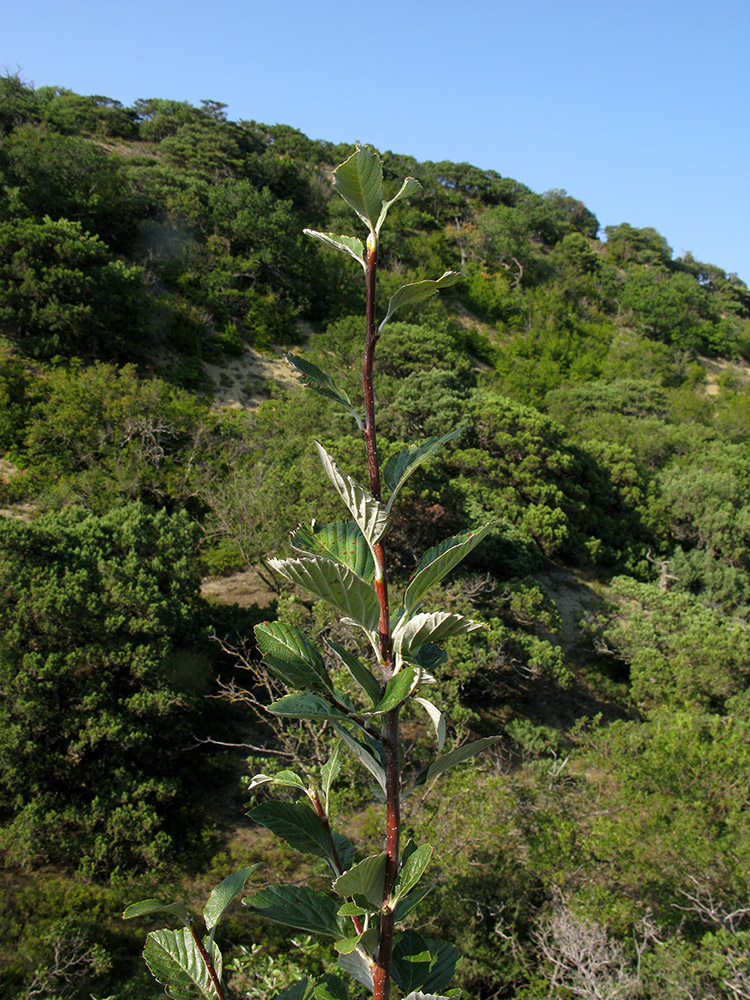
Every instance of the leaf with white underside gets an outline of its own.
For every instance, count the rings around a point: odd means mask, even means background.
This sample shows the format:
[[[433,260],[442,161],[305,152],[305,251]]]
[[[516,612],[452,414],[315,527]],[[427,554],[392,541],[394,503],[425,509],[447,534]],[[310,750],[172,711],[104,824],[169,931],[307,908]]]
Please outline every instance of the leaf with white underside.
[[[349,569],[328,559],[318,558],[281,559],[269,559],[270,567],[291,582],[299,585],[333,606],[340,614],[349,618],[368,632],[376,632],[380,614],[380,606],[376,592]]]
[[[312,933],[319,933],[337,938],[344,936],[344,918],[340,918],[337,913],[338,903],[332,896],[316,892],[304,886],[270,886],[254,894],[243,901],[246,906],[254,912],[271,920]]]
[[[291,535],[290,541],[292,548],[304,555],[320,555],[345,565],[366,582],[371,581],[374,574],[375,565],[371,551],[358,525],[353,521],[345,522],[340,520],[321,527],[301,525]]]
[[[426,699],[419,697],[415,697],[415,701],[423,707],[432,721],[436,733],[438,753],[442,750],[446,737],[446,720],[445,716],[433,703]]]
[[[284,357],[288,364],[299,377],[303,386],[326,398],[331,399],[343,406],[354,418],[360,430],[363,428],[362,420],[353,406],[347,393],[338,387],[332,378],[311,362],[290,353],[285,353]]]
[[[383,895],[386,866],[386,855],[382,853],[365,859],[351,868],[333,882],[333,889],[340,895],[344,897],[362,896],[377,910],[383,905]]]
[[[359,951],[355,950],[348,954],[343,954],[338,957],[338,965],[371,993],[374,991],[374,984],[371,964]]]
[[[451,636],[472,632],[484,627],[482,623],[466,618],[459,614],[447,612],[419,613],[407,621],[402,619],[393,631],[393,653],[401,658],[411,656],[423,645],[440,641]]]
[[[217,993],[210,977],[208,968],[189,929],[183,928],[177,930],[162,929],[148,934],[143,956],[152,974],[165,988],[168,995],[176,1000],[195,1000],[199,997],[205,1000],[217,1000]],[[221,967],[221,955],[214,944],[212,951],[212,961],[219,976]]]
[[[383,694],[380,684],[365,664],[344,647],[335,641],[326,639],[327,644],[337,655],[354,679],[367,694],[374,705],[379,702]]]
[[[364,246],[360,238],[315,231],[305,227],[304,234],[319,240],[325,244],[350,256],[359,263],[366,272],[366,262],[364,256]]]
[[[382,206],[382,167],[380,159],[370,148],[358,146],[356,151],[333,172],[333,184],[336,191],[354,210],[371,231],[375,233]]]
[[[385,714],[400,705],[410,694],[418,681],[421,670],[411,665],[407,665],[388,681],[382,698],[376,706],[363,714],[368,715],[376,715]]]
[[[422,558],[404,595],[404,604],[408,612],[414,609],[421,598],[429,589],[440,581],[466,557],[488,534],[495,522],[489,522],[476,531],[466,531],[444,541],[426,552]]]
[[[249,818],[270,830],[277,836],[283,839],[296,850],[314,855],[329,861],[331,857],[330,838],[323,822],[307,804],[275,801],[266,801],[248,812]]]
[[[364,746],[347,732],[344,728],[336,723],[334,723],[334,727],[337,731],[345,744],[357,758],[361,762],[377,781],[385,796],[386,792],[386,777],[385,770],[380,761],[376,759],[371,749]]]
[[[267,784],[276,784],[287,787],[291,787],[306,793],[306,786],[300,777],[290,770],[283,770],[274,775],[269,776],[262,773],[254,775],[247,787],[247,791],[252,791],[261,786]]]
[[[382,471],[383,482],[391,493],[386,508],[389,513],[398,492],[414,471],[427,460],[444,444],[458,436],[462,431],[464,427],[458,427],[440,437],[432,437],[419,446],[410,446],[390,457],[385,464]]]
[[[390,299],[386,315],[379,325],[378,332],[382,332],[383,329],[397,310],[407,305],[413,305],[430,297],[435,294],[441,289],[451,286],[461,280],[464,276],[462,272],[447,271],[438,279],[427,279],[402,285]]]
[[[404,179],[401,187],[395,196],[391,199],[383,203],[376,226],[376,233],[379,233],[383,223],[391,206],[404,197],[408,197],[421,189],[421,183],[411,176]]]
[[[331,691],[333,686],[320,655],[301,632],[294,627],[277,621],[258,624],[254,629],[259,649],[265,662],[274,674],[291,688],[308,688],[319,691]]]
[[[366,490],[349,477],[342,474],[327,451],[319,442],[315,441],[318,452],[325,471],[362,532],[371,548],[381,539],[388,525],[388,513],[384,505],[375,499],[370,492]]]
[[[438,757],[418,775],[414,783],[404,794],[406,796],[425,783],[460,764],[493,745],[499,740],[500,736],[493,736],[462,745],[446,754]]]
[[[206,928],[210,933],[213,940],[213,931],[229,905],[243,889],[248,878],[261,865],[258,863],[240,870],[228,876],[214,889],[210,895],[203,912]]]
[[[332,785],[340,773],[341,765],[341,744],[337,743],[331,755],[325,764],[321,768],[321,775],[322,783],[321,788],[323,795],[323,803],[326,814],[328,813],[328,802]]]
[[[322,698],[315,694],[306,692],[304,693],[290,693],[270,704],[267,709],[270,713],[283,717],[328,720],[344,720],[348,718],[347,714],[332,706]]]

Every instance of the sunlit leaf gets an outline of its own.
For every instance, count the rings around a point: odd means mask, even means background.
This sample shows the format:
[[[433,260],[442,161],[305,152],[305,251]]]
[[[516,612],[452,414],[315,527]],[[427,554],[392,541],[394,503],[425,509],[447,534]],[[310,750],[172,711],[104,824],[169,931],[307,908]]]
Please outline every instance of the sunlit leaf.
[[[331,719],[345,720],[348,716],[338,709],[330,705],[318,695],[311,693],[290,693],[270,704],[267,709],[270,713],[284,717],[330,720]]]
[[[322,396],[333,400],[343,406],[354,418],[361,431],[363,425],[362,420],[352,404],[348,394],[337,385],[331,377],[311,362],[290,353],[285,353],[284,358],[293,370],[300,378],[301,383],[307,388]]]
[[[186,924],[189,920],[189,913],[184,903],[180,902],[165,904],[156,899],[147,899],[134,903],[127,907],[123,914],[123,919],[141,918],[159,912],[164,912],[176,916]]]
[[[283,770],[274,775],[269,776],[261,773],[254,775],[246,789],[250,791],[265,784],[276,784],[297,789],[301,791],[306,791],[306,785],[298,775],[291,771],[287,770]]]
[[[375,233],[382,206],[382,167],[380,159],[369,147],[357,147],[356,151],[333,172],[334,189],[354,210],[371,231]]]
[[[333,685],[326,670],[321,656],[298,629],[278,621],[258,624],[254,629],[259,649],[266,664],[284,683],[293,688],[307,688],[320,691],[332,690]]]
[[[405,794],[409,794],[416,788],[444,772],[464,762],[497,742],[501,737],[493,736],[465,744],[450,752],[437,758],[419,774],[413,785]]]
[[[291,544],[293,548],[304,554],[322,555],[346,566],[367,583],[372,580],[375,568],[372,553],[358,525],[353,521],[345,522],[340,520],[321,527],[301,525],[291,534]]]
[[[429,845],[422,845],[414,850],[403,862],[398,877],[394,892],[394,899],[399,899],[407,895],[415,887],[425,870],[431,857],[433,848]]]
[[[328,812],[328,803],[331,787],[340,773],[341,765],[341,744],[337,743],[331,755],[326,763],[321,767],[322,789],[325,811]]]
[[[261,865],[255,864],[227,876],[211,893],[204,909],[204,918],[207,930],[211,931],[218,924],[226,909],[243,889],[248,878]]]
[[[270,559],[269,564],[273,569],[288,580],[299,585],[333,606],[340,614],[350,618],[368,632],[376,632],[380,614],[380,606],[376,592],[345,566],[321,557],[293,559]]]
[[[354,866],[334,881],[333,888],[340,895],[345,897],[356,896],[364,897],[375,909],[379,909],[383,903],[383,895],[387,856],[383,853],[365,859]]]
[[[429,642],[437,642],[454,635],[469,633],[483,627],[482,623],[468,619],[461,615],[447,612],[419,613],[409,620],[401,620],[393,631],[393,651],[397,657],[408,657],[417,651],[420,647]]]
[[[403,669],[398,672],[387,684],[382,698],[377,705],[364,714],[371,715],[385,714],[400,704],[409,696],[419,673],[419,669],[407,664]]]
[[[370,492],[366,490],[349,477],[345,477],[339,470],[331,456],[321,444],[316,441],[316,446],[325,471],[371,547],[381,539],[388,525],[388,513],[384,505],[375,499]]]
[[[442,542],[425,553],[421,560],[405,593],[404,603],[408,611],[412,610],[427,591],[446,576],[454,568],[484,539],[494,525],[494,522],[489,522],[476,531],[466,531]]]
[[[423,707],[432,721],[436,732],[438,752],[442,750],[446,737],[446,719],[444,714],[430,701],[421,697],[415,697],[415,701]]]
[[[362,242],[359,238],[316,231],[306,228],[302,231],[307,235],[321,241],[325,244],[344,253],[349,255],[361,265],[365,271],[367,266],[364,255],[364,246]]]
[[[407,305],[413,305],[428,298],[437,293],[440,289],[448,287],[460,281],[464,276],[462,272],[447,271],[438,279],[427,279],[402,285],[390,299],[386,315],[379,325],[379,333],[397,310]]]
[[[442,445],[455,438],[462,432],[463,428],[459,427],[440,437],[432,437],[419,446],[411,446],[406,448],[389,458],[383,467],[382,474],[383,481],[391,494],[386,506],[387,511],[390,512],[398,492],[414,471],[434,454]]]
[[[218,995],[212,982],[208,968],[188,927],[177,930],[162,929],[148,934],[143,956],[151,972],[174,1000],[194,1000],[198,997],[208,1000],[217,1000]],[[218,975],[221,968],[220,953],[214,944],[212,951],[212,960]]]
[[[389,200],[383,203],[376,226],[376,233],[379,233],[383,223],[391,206],[404,197],[408,197],[421,189],[421,183],[411,176],[404,179],[401,187],[395,196]]]

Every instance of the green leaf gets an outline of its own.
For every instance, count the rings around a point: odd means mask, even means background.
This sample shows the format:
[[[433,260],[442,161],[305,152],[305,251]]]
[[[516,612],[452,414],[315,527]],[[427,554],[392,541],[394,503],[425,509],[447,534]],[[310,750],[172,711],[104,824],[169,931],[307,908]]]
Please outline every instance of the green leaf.
[[[434,612],[430,613],[421,613],[408,620],[402,619],[393,631],[393,652],[399,658],[410,657],[422,646],[430,642],[436,642],[454,635],[469,633],[484,627],[482,623],[468,619],[458,614],[446,612]]]
[[[399,938],[394,945],[393,949],[391,970],[394,980],[405,992],[421,987],[429,974],[432,957],[424,939],[413,930],[406,930]]]
[[[500,736],[493,736],[468,743],[437,758],[417,776],[414,784],[405,794],[409,794],[416,788],[442,773],[469,759],[500,740]]]
[[[335,950],[340,954],[349,954],[356,948],[359,943],[361,935],[357,935],[339,940],[334,943]]]
[[[458,436],[464,428],[460,426],[440,437],[432,437],[421,445],[408,447],[389,458],[383,468],[382,475],[384,483],[391,493],[385,509],[390,512],[397,493],[415,470],[426,461],[444,444]]]
[[[272,1000],[305,1000],[312,995],[312,985],[306,977],[297,981],[274,996]]]
[[[324,974],[315,981],[313,993],[315,1000],[348,1000],[348,994],[346,986],[340,978],[331,974]]]
[[[417,990],[409,993],[405,1000],[453,1000],[453,997],[433,994],[428,994]],[[460,996],[460,991],[457,992]]]
[[[267,706],[267,711],[273,714],[284,717],[331,720],[333,719],[344,720],[349,717],[338,709],[332,706],[319,696],[312,693],[290,693]]]
[[[343,918],[337,917],[338,903],[332,896],[316,892],[304,886],[270,886],[245,899],[243,904],[253,911],[271,920],[312,933],[319,933],[337,938],[345,936]]]
[[[430,991],[440,991],[447,987],[454,975],[456,966],[460,956],[459,950],[448,942],[431,939],[425,939],[431,954],[431,963],[429,973],[423,985],[424,989]]]
[[[205,906],[203,914],[207,930],[212,931],[219,922],[226,909],[230,904],[243,889],[248,878],[261,865],[255,864],[249,867],[244,868],[226,877],[212,892]]]
[[[419,669],[406,664],[387,684],[382,698],[376,706],[364,714],[369,715],[385,714],[402,703],[408,697],[412,690],[419,673]]]
[[[423,595],[433,586],[441,580],[456,566],[483,540],[494,525],[494,522],[489,522],[476,531],[467,531],[445,540],[424,554],[405,593],[404,602],[407,612],[413,610]]]
[[[369,633],[376,634],[380,613],[380,606],[376,592],[349,569],[328,559],[317,557],[280,560],[271,558],[268,563],[274,570],[291,582],[297,584],[333,606],[342,615],[348,617]]]
[[[257,624],[254,630],[259,649],[266,664],[284,683],[293,688],[308,688],[318,691],[332,691],[333,686],[326,670],[321,656],[298,629],[278,621]]]
[[[367,858],[355,865],[333,882],[333,887],[336,892],[345,897],[355,896],[366,898],[376,911],[382,906],[385,874],[387,859],[385,853]]]
[[[412,654],[412,658],[413,662],[420,666],[422,670],[431,673],[439,666],[446,662],[448,655],[445,650],[432,643],[427,643],[419,648],[416,654]]]
[[[300,777],[290,770],[283,770],[271,776],[260,773],[254,775],[246,790],[250,791],[265,784],[277,784],[282,786],[291,787],[306,793],[307,787]]]
[[[364,255],[364,246],[362,242],[359,238],[316,231],[306,228],[302,231],[307,235],[319,240],[325,244],[350,256],[360,264],[366,272],[367,266]]]
[[[324,809],[327,815],[331,787],[340,773],[341,765],[340,761],[341,751],[341,744],[337,743],[331,755],[328,760],[321,768],[322,790],[324,802]]]
[[[333,172],[334,189],[350,206],[374,234],[382,207],[382,167],[380,159],[370,148],[358,146],[356,151]]]
[[[199,997],[209,1000],[217,1000],[217,994],[212,982],[205,962],[189,929],[182,928],[176,931],[165,929],[149,933],[143,953],[145,961],[155,978],[164,986],[167,994],[176,1000],[194,1000]],[[220,954],[214,945],[213,950],[213,961],[218,974],[220,970]]]
[[[294,549],[304,554],[322,555],[346,566],[364,581],[370,583],[374,574],[375,566],[372,553],[358,525],[354,521],[344,522],[340,520],[322,527],[301,525],[291,534],[291,544]]]
[[[447,271],[438,279],[427,279],[402,285],[391,298],[386,315],[379,325],[378,332],[382,332],[384,327],[397,310],[407,305],[412,305],[424,300],[436,294],[438,290],[453,285],[464,277],[463,272]]]
[[[446,737],[446,720],[445,716],[433,703],[426,699],[419,697],[415,697],[415,701],[421,705],[425,710],[430,718],[435,728],[437,740],[438,752],[442,750]]]
[[[386,792],[386,778],[385,771],[380,761],[376,759],[371,749],[362,745],[359,741],[355,739],[342,727],[334,722],[334,727],[342,738],[345,744],[374,777],[380,786],[385,796]]]
[[[268,801],[249,811],[247,815],[252,819],[286,841],[291,847],[304,853],[312,854],[327,861],[331,860],[330,838],[323,822],[311,808],[303,803],[291,803],[276,801]]]
[[[394,892],[394,900],[400,899],[408,894],[414,888],[424,872],[432,855],[432,847],[428,845],[422,845],[412,852],[404,861],[398,876]]]
[[[395,907],[394,918],[397,923],[405,919],[408,914],[433,890],[434,885],[426,885],[419,888],[403,898],[399,899]]]
[[[367,960],[360,952],[356,950],[348,954],[339,956],[338,960],[338,964],[343,970],[347,972],[359,983],[372,993],[374,992],[374,986],[372,968],[370,964]]]
[[[373,704],[377,704],[382,696],[382,689],[378,681],[368,668],[355,656],[337,642],[327,639],[328,646],[336,653],[351,675],[369,697]]]
[[[334,871],[335,876],[341,874],[349,868],[353,863],[355,854],[354,847],[346,836],[336,831],[332,831],[331,834],[341,866],[339,870]]]
[[[401,199],[421,190],[421,183],[411,176],[404,179],[401,187],[395,196],[391,199],[383,203],[376,226],[376,233],[379,233],[383,223],[391,206]]]
[[[290,353],[285,353],[284,358],[293,370],[300,376],[300,380],[305,387],[326,398],[331,399],[343,406],[354,418],[361,431],[363,427],[362,420],[353,406],[347,393],[338,387],[332,378],[311,362]],[[361,241],[357,241],[362,248]]]
[[[169,904],[165,904],[156,899],[148,899],[129,905],[122,915],[123,919],[141,918],[159,912],[165,912],[176,916],[186,924],[190,922],[190,915],[184,903],[180,902],[176,902]]]
[[[347,901],[341,905],[338,911],[339,915],[343,917],[360,916],[366,915],[370,910],[352,901]]]
[[[384,505],[375,499],[370,492],[366,490],[349,477],[344,477],[327,451],[319,442],[314,441],[325,471],[362,532],[371,548],[381,539],[388,525],[388,513]]]

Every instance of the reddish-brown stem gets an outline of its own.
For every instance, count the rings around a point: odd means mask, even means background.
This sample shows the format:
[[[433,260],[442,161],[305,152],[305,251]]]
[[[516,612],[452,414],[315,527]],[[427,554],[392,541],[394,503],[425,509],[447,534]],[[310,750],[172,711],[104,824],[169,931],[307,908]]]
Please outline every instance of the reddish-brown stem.
[[[213,962],[194,927],[191,925],[189,928],[198,949],[205,963],[208,973],[217,995],[217,1000],[226,1000]]]
[[[311,801],[319,818],[321,819],[329,839],[332,858],[339,874],[343,874],[344,870],[340,860],[330,826],[328,817],[322,806],[316,792],[312,791],[309,795]],[[364,930],[364,926],[358,916],[352,916],[351,919],[357,934],[362,934]],[[347,897],[347,901],[352,902],[351,897]]]
[[[390,901],[398,872],[400,827],[399,713],[397,707],[386,715],[382,738],[385,753],[386,775],[386,865],[378,952],[374,972],[374,1000],[388,1000],[390,988],[390,972],[394,933],[394,914]],[[380,471],[377,451],[373,381],[374,351],[378,336],[375,320],[375,307],[377,260],[377,248],[368,246],[366,287],[367,291],[366,331],[363,377],[365,408],[365,421],[364,434],[366,443],[371,494],[381,501]],[[389,680],[393,674],[392,652],[385,551],[379,542],[374,548],[380,572],[376,574],[376,588],[380,606],[379,626],[379,646],[385,679]]]

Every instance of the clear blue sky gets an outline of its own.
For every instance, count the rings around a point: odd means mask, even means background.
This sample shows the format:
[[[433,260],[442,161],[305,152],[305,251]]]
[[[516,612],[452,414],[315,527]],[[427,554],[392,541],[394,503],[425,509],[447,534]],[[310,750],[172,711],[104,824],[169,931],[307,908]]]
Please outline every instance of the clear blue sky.
[[[358,140],[421,159],[466,161],[517,179],[538,192],[560,187],[584,201],[604,226],[622,222],[659,229],[679,256],[686,250],[750,282],[750,2],[746,0],[484,0],[399,0],[313,3],[308,0],[150,0],[110,3],[105,0],[28,0],[6,5],[0,26],[0,68],[37,85],[60,85],[84,94],[102,94],[130,104],[139,97],[179,98],[197,104],[204,98],[226,102],[229,117],[292,125],[311,137],[337,142]]]

